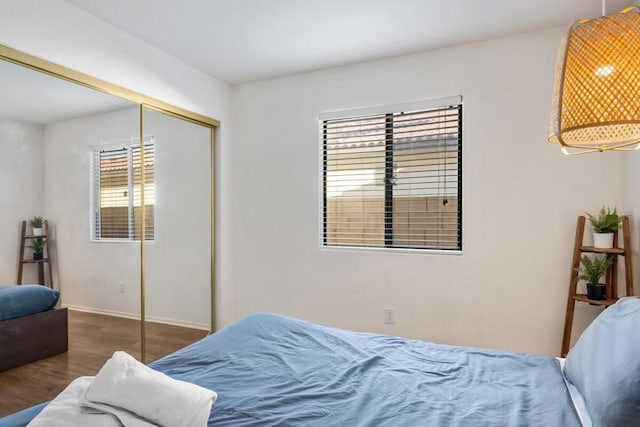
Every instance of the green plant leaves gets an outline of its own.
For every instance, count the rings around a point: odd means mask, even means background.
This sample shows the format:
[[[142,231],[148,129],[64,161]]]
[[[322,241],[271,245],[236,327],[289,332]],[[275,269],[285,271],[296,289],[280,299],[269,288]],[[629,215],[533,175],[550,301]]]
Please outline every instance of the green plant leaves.
[[[590,214],[585,212],[593,228],[594,232],[599,233],[610,233],[618,230],[621,222],[621,217],[619,216],[615,207],[614,208],[613,213],[607,206],[606,210],[604,206],[600,210],[598,217],[594,217],[594,216]]]
[[[34,216],[30,221],[29,219],[29,224],[34,228],[42,228],[43,222],[44,221],[43,217],[39,216]]]
[[[28,247],[32,249],[35,253],[42,253],[45,245],[44,239],[42,238],[36,238],[32,240],[32,244],[27,246]]]
[[[578,280],[583,280],[593,284],[598,284],[600,279],[607,271],[611,266],[613,262],[613,256],[594,257],[593,261],[590,257],[583,255],[581,259],[581,266],[579,271]]]

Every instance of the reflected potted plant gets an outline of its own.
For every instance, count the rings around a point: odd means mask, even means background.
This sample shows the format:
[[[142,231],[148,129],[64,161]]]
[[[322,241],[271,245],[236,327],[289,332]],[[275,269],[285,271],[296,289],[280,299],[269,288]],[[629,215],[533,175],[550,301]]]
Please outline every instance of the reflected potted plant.
[[[594,232],[593,235],[593,246],[597,248],[613,248],[614,232],[620,228],[621,218],[617,213],[615,206],[613,212],[610,209],[603,206],[600,211],[597,217],[587,213],[586,214],[592,226]]]
[[[29,223],[32,228],[33,234],[35,236],[41,236],[44,234],[43,231],[43,217],[39,216],[34,216],[30,221],[29,219]]]
[[[613,262],[613,257],[607,256],[600,257],[595,256],[593,260],[587,256],[583,256],[581,259],[581,265],[577,279],[578,280],[583,280],[587,282],[587,297],[592,300],[606,300],[606,285],[599,283],[600,278],[605,275],[607,271],[611,266]]]
[[[33,260],[42,260],[43,258],[44,247],[45,243],[44,238],[36,238],[32,240],[32,244],[27,247],[31,248],[33,251]]]

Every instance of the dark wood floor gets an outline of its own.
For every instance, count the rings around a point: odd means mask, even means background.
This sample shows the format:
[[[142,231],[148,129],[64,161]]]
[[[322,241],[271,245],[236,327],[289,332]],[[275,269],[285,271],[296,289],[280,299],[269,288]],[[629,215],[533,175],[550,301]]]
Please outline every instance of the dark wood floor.
[[[58,394],[75,378],[84,375],[95,375],[115,350],[123,350],[140,360],[140,340],[139,321],[109,316],[79,312],[69,310],[69,352],[0,373],[0,417],[52,399]],[[147,323],[147,362],[155,360],[206,336],[207,331],[157,324]]]

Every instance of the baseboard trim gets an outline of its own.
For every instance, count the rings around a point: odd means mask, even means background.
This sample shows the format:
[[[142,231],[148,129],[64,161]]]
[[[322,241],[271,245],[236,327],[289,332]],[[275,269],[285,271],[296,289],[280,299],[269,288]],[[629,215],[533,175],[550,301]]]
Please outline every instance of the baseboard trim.
[[[77,306],[76,305],[62,304],[62,306],[72,310],[89,313],[106,315],[136,320],[140,321],[140,316],[129,313],[112,310],[103,309],[91,307]],[[151,316],[146,316],[147,322],[158,323],[168,325],[209,331],[209,326],[205,324],[195,322],[181,321],[166,318]]]

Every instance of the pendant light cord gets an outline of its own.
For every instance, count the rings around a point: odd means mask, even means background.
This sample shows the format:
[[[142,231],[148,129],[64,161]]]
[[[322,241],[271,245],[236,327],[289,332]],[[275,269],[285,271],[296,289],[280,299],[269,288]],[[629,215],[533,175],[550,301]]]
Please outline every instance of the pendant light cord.
[[[606,14],[606,0],[602,0],[602,16],[605,16]]]

